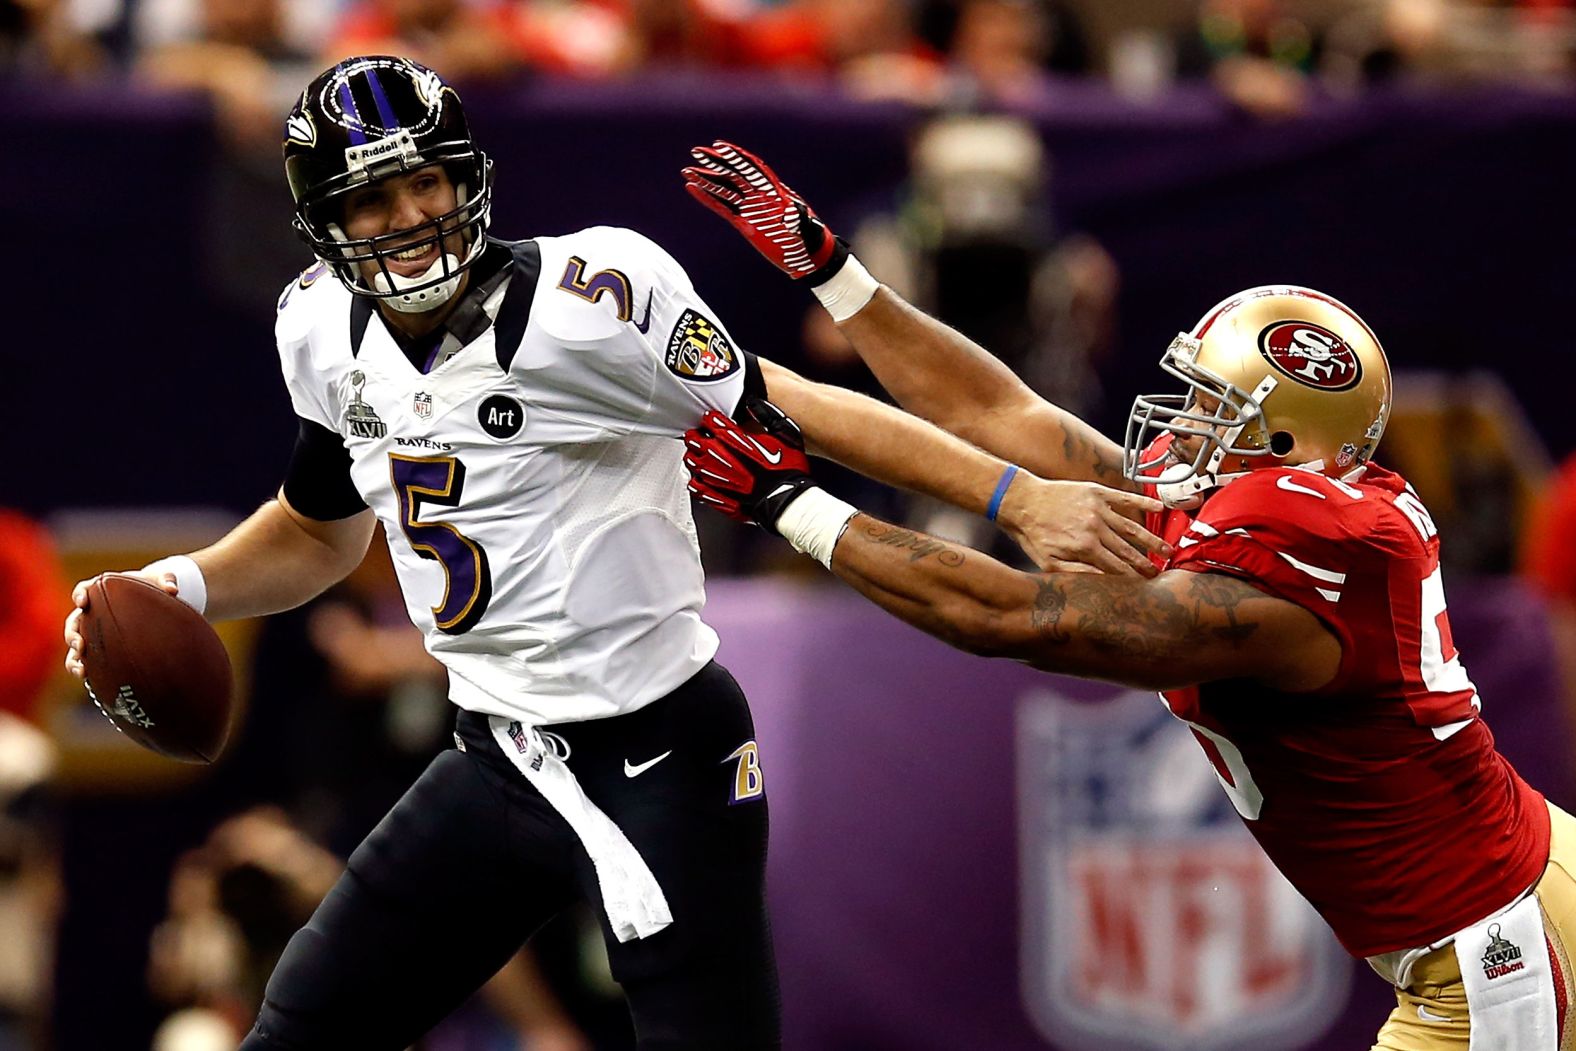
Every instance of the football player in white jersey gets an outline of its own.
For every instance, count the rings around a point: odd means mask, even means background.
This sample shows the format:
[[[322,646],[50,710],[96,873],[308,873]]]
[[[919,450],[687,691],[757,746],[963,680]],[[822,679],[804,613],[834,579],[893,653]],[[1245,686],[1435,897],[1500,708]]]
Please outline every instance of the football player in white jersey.
[[[888,406],[816,386],[740,351],[671,256],[632,230],[601,228],[513,243],[488,238],[492,166],[474,144],[456,93],[438,74],[400,57],[347,59],[312,81],[288,118],[284,154],[299,230],[319,259],[281,295],[275,335],[300,433],[281,493],[215,545],[141,570],[214,620],[294,608],[343,578],[363,558],[376,522],[382,522],[411,618],[448,671],[458,715],[455,749],[441,754],[349,860],[345,875],[284,953],[244,1051],[400,1051],[495,972],[544,920],[576,897],[598,903],[614,975],[626,989],[641,1049],[753,1049],[779,1046],[776,978],[762,897],[767,818],[762,764],[747,705],[730,675],[713,661],[718,636],[700,619],[705,594],[678,436],[708,409],[734,413],[749,390],[790,403],[819,448],[893,484],[916,486],[918,464],[951,466],[932,495],[984,511],[1002,462]],[[1025,481],[1002,521],[1045,564],[1073,559],[1116,571],[1150,571],[1145,551],[1160,544],[1124,516],[1154,502],[1094,486]],[[67,621],[68,668],[81,675],[78,611]],[[870,443],[863,434],[878,415],[891,441]]]

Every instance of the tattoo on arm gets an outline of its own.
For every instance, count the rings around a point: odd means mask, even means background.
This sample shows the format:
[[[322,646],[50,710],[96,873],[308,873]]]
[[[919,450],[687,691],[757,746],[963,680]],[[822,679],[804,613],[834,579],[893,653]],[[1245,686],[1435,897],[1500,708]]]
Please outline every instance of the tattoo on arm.
[[[1215,635],[1238,646],[1258,629],[1257,623],[1238,623],[1238,607],[1245,598],[1257,595],[1257,591],[1242,582],[1219,574],[1205,573],[1195,573],[1189,583],[1189,592],[1198,599],[1198,606],[1212,606],[1221,610],[1227,618],[1228,626],[1213,629]]]
[[[1263,595],[1245,583],[1218,574],[1190,573],[1182,597],[1151,582],[1133,582],[1123,578],[1063,574],[1042,577],[1030,614],[1031,625],[1052,643],[1065,644],[1076,638],[1100,650],[1129,658],[1149,658],[1218,638],[1239,649],[1259,628],[1259,623],[1239,621],[1238,608],[1243,601]],[[1069,612],[1077,616],[1076,632],[1067,621]],[[1223,614],[1227,624],[1217,624]]]
[[[934,554],[938,563],[947,568],[953,568],[962,564],[965,559],[963,552],[952,545],[912,531],[874,522],[865,529],[866,536],[876,543],[911,551],[909,562],[916,562]]]
[[[1067,610],[1069,597],[1062,581],[1054,577],[1042,577],[1037,584],[1037,594],[1031,612],[1031,624],[1035,629],[1044,633],[1057,642],[1065,642],[1070,637],[1059,625]]]
[[[1090,439],[1077,433],[1073,427],[1063,427],[1063,454],[1066,462],[1087,464],[1095,481],[1120,488],[1126,486],[1127,480],[1120,463],[1112,463]]]

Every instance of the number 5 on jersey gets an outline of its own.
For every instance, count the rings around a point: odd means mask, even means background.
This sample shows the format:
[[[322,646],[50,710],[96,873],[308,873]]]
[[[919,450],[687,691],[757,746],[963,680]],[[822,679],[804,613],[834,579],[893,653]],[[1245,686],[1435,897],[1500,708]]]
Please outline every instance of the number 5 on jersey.
[[[399,501],[401,525],[406,538],[418,556],[438,561],[445,573],[445,592],[440,604],[431,608],[437,629],[448,634],[461,634],[471,629],[485,613],[491,598],[490,570],[485,550],[449,523],[418,521],[425,503],[450,508],[459,506],[465,482],[465,465],[456,457],[421,458],[390,454],[390,476]]]

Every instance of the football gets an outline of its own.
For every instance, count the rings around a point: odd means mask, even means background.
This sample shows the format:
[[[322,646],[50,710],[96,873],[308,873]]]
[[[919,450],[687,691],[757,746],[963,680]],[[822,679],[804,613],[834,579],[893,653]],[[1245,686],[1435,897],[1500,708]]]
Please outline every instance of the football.
[[[90,697],[115,728],[141,745],[169,758],[192,763],[211,763],[219,756],[228,738],[232,713],[233,679],[229,657],[219,637],[203,617],[182,601],[138,577],[103,573],[88,585],[88,604],[79,622],[84,643],[81,656]]]

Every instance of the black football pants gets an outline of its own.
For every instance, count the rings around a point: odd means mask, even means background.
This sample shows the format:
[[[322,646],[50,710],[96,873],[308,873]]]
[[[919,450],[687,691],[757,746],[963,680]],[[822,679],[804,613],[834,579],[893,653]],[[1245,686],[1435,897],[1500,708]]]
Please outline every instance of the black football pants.
[[[598,906],[614,976],[626,992],[641,1051],[766,1051],[780,1047],[777,980],[764,904],[767,805],[738,752],[755,737],[747,702],[727,671],[714,662],[672,693],[636,712],[608,719],[546,726],[569,747],[568,763],[589,798],[617,824],[646,861],[664,891],[675,922],[651,937],[618,944],[609,931],[591,861],[572,830],[501,752],[483,716],[461,712],[456,730],[465,747],[443,752],[351,856],[345,872],[305,927],[293,937],[268,984],[259,1019],[240,1051],[401,1051],[435,1025],[496,972],[539,926],[570,901],[584,897]]]

